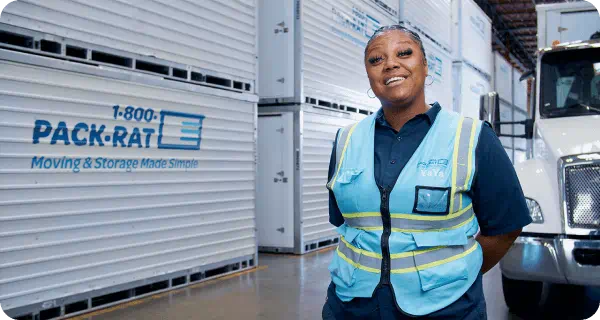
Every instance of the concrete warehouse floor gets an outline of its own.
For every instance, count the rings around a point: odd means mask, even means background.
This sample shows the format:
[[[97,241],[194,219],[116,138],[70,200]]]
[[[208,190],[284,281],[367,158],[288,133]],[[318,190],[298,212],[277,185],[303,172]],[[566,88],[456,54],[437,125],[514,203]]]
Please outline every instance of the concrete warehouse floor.
[[[321,319],[321,311],[329,281],[328,265],[335,251],[327,250],[301,256],[262,254],[259,259],[260,267],[249,272],[233,275],[199,284],[173,292],[165,293],[93,313],[73,318],[79,320],[169,320],[224,319]],[[484,287],[487,303],[489,320],[520,320],[520,318],[509,314],[503,298],[499,267],[497,267],[484,276]]]

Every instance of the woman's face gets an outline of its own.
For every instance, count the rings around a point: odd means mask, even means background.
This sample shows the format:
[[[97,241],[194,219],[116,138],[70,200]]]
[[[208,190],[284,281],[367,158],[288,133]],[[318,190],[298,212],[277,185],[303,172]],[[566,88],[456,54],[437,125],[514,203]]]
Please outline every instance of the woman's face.
[[[427,75],[427,66],[420,48],[419,44],[413,40],[408,34],[398,30],[393,30],[384,33],[372,41],[366,53],[365,64],[371,87],[374,93],[379,99],[384,106],[389,105],[405,105],[412,102],[416,98],[424,92],[424,82]]]

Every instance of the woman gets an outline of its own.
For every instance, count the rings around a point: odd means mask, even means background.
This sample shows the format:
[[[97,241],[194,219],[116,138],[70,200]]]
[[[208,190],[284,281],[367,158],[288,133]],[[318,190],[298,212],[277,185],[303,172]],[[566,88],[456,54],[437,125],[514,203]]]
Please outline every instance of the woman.
[[[398,24],[378,29],[366,45],[364,61],[373,94],[380,100],[382,107],[378,112],[356,124],[338,132],[330,164],[328,188],[330,192],[330,220],[342,237],[329,268],[332,279],[323,310],[323,319],[411,319],[415,317],[430,319],[486,319],[485,301],[482,288],[482,275],[498,263],[525,225],[531,222],[523,194],[511,162],[492,129],[478,120],[469,119],[443,109],[437,103],[426,105],[424,89],[428,71],[426,54],[419,36]]]

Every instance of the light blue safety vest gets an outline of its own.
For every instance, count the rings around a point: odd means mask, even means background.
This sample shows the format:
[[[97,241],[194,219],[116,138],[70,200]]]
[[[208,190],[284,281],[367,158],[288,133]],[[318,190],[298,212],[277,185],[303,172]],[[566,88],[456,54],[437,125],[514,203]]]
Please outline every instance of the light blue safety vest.
[[[329,269],[338,297],[343,301],[349,301],[356,297],[371,297],[379,283],[391,285],[398,305],[403,312],[413,315],[425,315],[444,308],[460,298],[474,282],[480,271],[483,260],[482,250],[474,238],[479,226],[472,207],[472,202],[467,193],[471,187],[475,169],[475,149],[482,123],[442,109],[423,141],[402,171],[393,189],[389,190],[377,186],[374,176],[374,141],[376,113],[352,126],[338,132],[337,165],[333,178],[326,186],[334,192],[337,203],[345,221],[337,230],[342,237]]]

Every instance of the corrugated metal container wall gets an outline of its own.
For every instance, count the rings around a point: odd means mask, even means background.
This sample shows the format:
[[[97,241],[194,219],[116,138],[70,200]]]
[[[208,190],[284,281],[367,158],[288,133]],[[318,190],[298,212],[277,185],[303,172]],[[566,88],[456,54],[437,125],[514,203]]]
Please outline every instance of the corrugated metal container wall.
[[[518,70],[514,69],[513,74],[513,85],[514,91],[513,104],[519,109],[526,112],[527,110],[527,80],[519,81],[521,74]]]
[[[2,61],[0,78],[0,137],[0,302],[3,308],[8,309],[108,287],[237,258],[254,257],[256,250],[255,221],[255,156],[256,96],[195,86],[192,92],[184,83],[179,90],[175,88],[179,83],[81,64],[67,63],[39,57],[28,57],[40,66]],[[119,79],[146,79],[170,83],[169,87]],[[0,49],[3,59],[10,53]]]
[[[304,85],[304,96],[352,105],[369,106],[374,110],[380,106],[378,99],[370,99],[366,93],[370,86],[364,65],[364,49],[370,37],[380,26],[397,23],[397,17],[385,12],[372,0],[304,0],[302,16],[303,24],[304,58],[303,63]],[[399,1],[379,1],[383,3],[395,4]],[[393,10],[397,12],[397,5]]]
[[[303,129],[303,168],[302,177],[303,239],[304,243],[338,236],[334,226],[330,224],[328,206],[329,193],[325,186],[327,182],[328,171],[331,153],[337,130],[357,121],[346,118],[328,115],[328,112],[319,112],[314,109],[310,111],[304,111],[303,118],[304,122]]]
[[[452,72],[452,60],[451,55],[426,37],[422,37],[422,41],[426,52],[428,64],[428,75],[431,75],[433,79],[429,78],[426,79],[425,93],[426,103],[438,102],[443,107],[453,111],[453,92],[452,87],[453,83]]]
[[[452,20],[451,15],[452,9],[451,4],[451,0],[401,0],[400,20],[408,23],[408,25],[417,29],[435,40],[447,51],[452,52]]]
[[[339,243],[339,234],[335,232],[335,228],[329,221],[329,193],[326,187],[329,164],[336,133],[341,128],[367,117],[357,112],[348,112],[313,106],[308,104],[280,106],[259,106],[259,119],[258,190],[265,191],[257,193],[257,218],[260,223],[258,230],[259,250],[269,252],[284,252],[302,254]]]
[[[259,73],[261,86],[259,93],[262,103],[307,103],[324,106],[342,105],[372,111],[378,109],[380,105],[379,101],[368,97],[367,92],[370,87],[364,64],[364,49],[372,33],[381,26],[398,22],[398,1],[386,0],[287,0],[277,1],[259,0],[259,8],[261,17],[259,25],[260,40]]]
[[[513,77],[513,69],[511,65],[497,52],[494,55],[494,74],[493,79],[495,91],[499,94],[499,98],[510,104],[514,103],[513,102],[513,92],[512,88],[513,82],[512,75]]]
[[[456,81],[454,87],[455,90],[454,95],[454,110],[467,117],[479,119],[480,97],[484,94],[490,92],[491,85],[488,79],[482,74],[465,63],[453,63],[453,76]]]
[[[491,20],[473,0],[455,0],[453,3],[453,14],[452,18],[454,23],[453,36],[454,57],[456,61],[465,61],[488,75],[493,75],[492,35]]]
[[[85,1],[80,0],[19,0],[8,5],[2,13],[1,22],[112,48],[193,66],[200,68],[203,73],[253,83],[256,77],[256,31],[257,7],[254,0],[204,0],[200,1],[184,0],[150,0],[146,1],[126,0]]]

